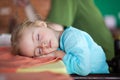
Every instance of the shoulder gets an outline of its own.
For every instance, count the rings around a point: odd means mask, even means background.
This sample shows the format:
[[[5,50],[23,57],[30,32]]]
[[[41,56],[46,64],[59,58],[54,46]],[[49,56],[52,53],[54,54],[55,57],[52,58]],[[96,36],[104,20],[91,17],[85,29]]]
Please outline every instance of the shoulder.
[[[63,36],[67,35],[65,36],[71,36],[69,35],[76,36],[90,36],[88,33],[82,30],[75,28],[71,26],[67,26],[69,27],[65,28],[64,32],[62,34]]]
[[[60,39],[61,40],[65,43],[67,40],[67,42],[74,41],[75,41],[75,38],[76,40],[81,39],[82,39],[83,35],[82,31],[78,29],[71,26],[70,26],[66,28],[63,32]],[[76,39],[76,38],[77,38],[77,39]]]
[[[78,31],[80,31],[80,30],[71,26],[67,26],[64,30],[63,34],[72,34]]]
[[[65,29],[61,36],[61,40],[65,41],[65,40],[69,41],[67,40],[73,40],[76,41],[74,40],[83,41],[94,41],[90,35],[86,32],[79,29],[75,28],[71,26],[69,26],[69,27]]]

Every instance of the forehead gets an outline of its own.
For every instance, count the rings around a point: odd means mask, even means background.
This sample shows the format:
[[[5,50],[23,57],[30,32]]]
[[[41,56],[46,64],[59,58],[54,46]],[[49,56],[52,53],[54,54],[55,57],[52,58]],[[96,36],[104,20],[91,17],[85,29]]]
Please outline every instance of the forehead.
[[[20,50],[22,55],[28,56],[32,56],[34,52],[34,46],[32,38],[33,30],[34,32],[33,28],[29,28],[28,30],[27,28],[23,31],[22,36],[19,43]]]

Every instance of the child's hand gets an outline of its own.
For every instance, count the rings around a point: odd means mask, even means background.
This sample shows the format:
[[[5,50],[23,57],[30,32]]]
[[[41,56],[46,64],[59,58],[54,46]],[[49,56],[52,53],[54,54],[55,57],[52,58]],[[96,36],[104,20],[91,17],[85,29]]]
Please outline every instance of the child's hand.
[[[52,51],[51,53],[39,56],[36,58],[40,57],[38,58],[45,57],[56,57],[54,53]]]
[[[36,58],[41,57],[39,58],[44,57],[54,57],[62,59],[64,56],[65,54],[66,53],[60,50],[57,50],[52,52],[51,53],[39,56]]]
[[[57,50],[52,53],[56,56],[55,57],[62,59],[64,56],[65,54],[66,53],[60,50]]]

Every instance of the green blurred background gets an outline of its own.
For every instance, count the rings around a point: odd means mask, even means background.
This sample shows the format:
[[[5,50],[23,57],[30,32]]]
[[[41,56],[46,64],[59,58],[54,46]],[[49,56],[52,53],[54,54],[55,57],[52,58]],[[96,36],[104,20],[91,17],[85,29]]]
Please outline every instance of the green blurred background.
[[[120,0],[94,0],[95,2],[95,3],[100,10],[102,14],[104,17],[107,16],[113,16],[115,18],[116,22],[116,27],[119,28],[120,28]]]

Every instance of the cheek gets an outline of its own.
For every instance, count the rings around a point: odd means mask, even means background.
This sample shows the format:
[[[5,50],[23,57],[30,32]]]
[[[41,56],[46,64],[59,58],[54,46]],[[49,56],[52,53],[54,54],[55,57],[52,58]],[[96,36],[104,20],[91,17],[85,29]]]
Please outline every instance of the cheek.
[[[30,57],[34,55],[33,54],[30,48],[30,45],[29,47],[27,46],[23,46],[25,47],[21,48],[21,54],[24,56]]]
[[[58,48],[59,44],[59,43],[56,37],[54,36],[56,35],[50,34],[47,35],[42,37],[42,41],[51,41],[51,44],[52,48]]]
[[[21,41],[19,48],[20,46],[21,54],[24,56],[28,56],[29,57],[33,56],[33,46],[32,42],[29,41],[31,40],[25,40]]]
[[[51,41],[51,44],[52,48],[58,48],[59,46],[59,44],[57,40],[55,39]]]
[[[56,48],[46,48],[48,49],[43,49],[43,54],[48,54],[58,49]]]

